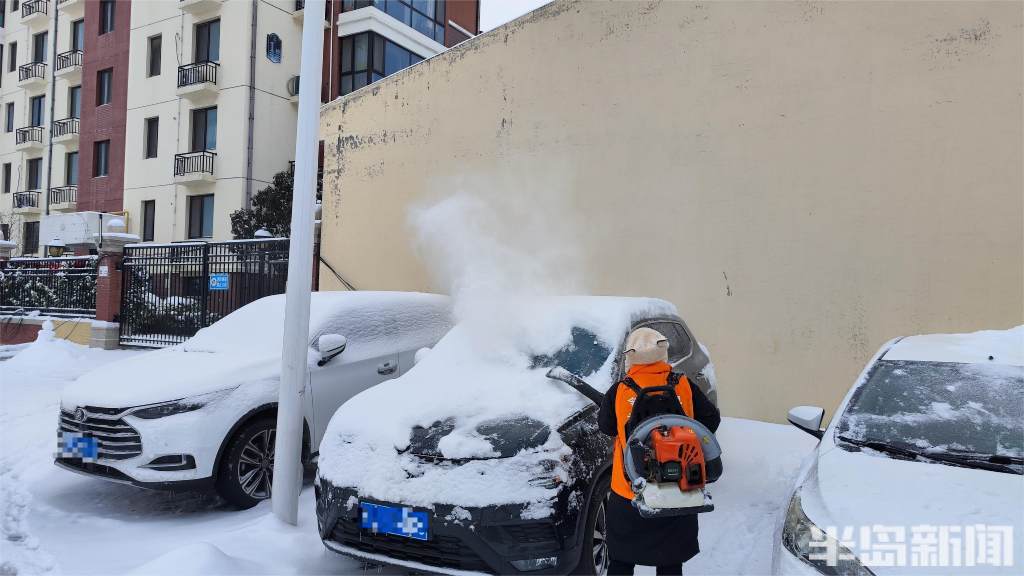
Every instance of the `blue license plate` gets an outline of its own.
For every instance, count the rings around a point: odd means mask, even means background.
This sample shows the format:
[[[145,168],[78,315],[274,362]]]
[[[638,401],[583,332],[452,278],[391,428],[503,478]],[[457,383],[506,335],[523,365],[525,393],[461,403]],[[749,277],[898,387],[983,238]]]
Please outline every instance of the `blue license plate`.
[[[409,507],[390,506],[361,502],[361,528],[380,534],[388,534],[421,540],[428,540],[428,513],[415,511]]]
[[[96,460],[98,456],[98,443],[96,438],[86,436],[80,433],[63,431],[60,434],[59,450],[61,457],[68,458],[80,458],[84,460]]]

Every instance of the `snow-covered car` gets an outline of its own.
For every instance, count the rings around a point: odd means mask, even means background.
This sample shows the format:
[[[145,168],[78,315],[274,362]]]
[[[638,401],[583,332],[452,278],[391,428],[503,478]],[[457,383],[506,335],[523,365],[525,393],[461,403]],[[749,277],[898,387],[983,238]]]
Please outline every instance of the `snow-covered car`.
[[[285,296],[265,297],[238,309],[181,344],[109,364],[82,376],[63,392],[60,409],[58,466],[88,475],[150,488],[177,489],[214,487],[229,503],[248,508],[271,495],[277,401],[280,378]],[[309,378],[304,400],[304,461],[311,464],[331,416],[340,405],[360,392],[410,370],[416,350],[433,345],[451,326],[449,298],[439,295],[393,292],[314,292],[311,298],[308,362]]]
[[[604,508],[610,480],[612,440],[597,429],[597,405],[562,382],[546,377],[550,369],[561,366],[602,393],[622,376],[621,350],[629,330],[649,325],[669,338],[669,358],[675,370],[691,377],[714,402],[718,396],[709,356],[670,303],[652,298],[568,297],[521,303],[503,301],[500,314],[460,321],[408,374],[360,394],[337,411],[322,442],[315,486],[320,537],[328,549],[366,561],[396,565],[419,572],[565,573],[574,570],[602,574],[608,566]]]
[[[856,575],[911,573],[1018,573],[1024,554],[1024,511],[1024,325],[1010,330],[914,336],[891,341],[882,347],[852,387],[826,430],[820,429],[825,410],[805,405],[791,410],[788,419],[793,425],[820,438],[819,444],[803,464],[785,514],[777,526],[773,559],[774,574],[833,574]]]

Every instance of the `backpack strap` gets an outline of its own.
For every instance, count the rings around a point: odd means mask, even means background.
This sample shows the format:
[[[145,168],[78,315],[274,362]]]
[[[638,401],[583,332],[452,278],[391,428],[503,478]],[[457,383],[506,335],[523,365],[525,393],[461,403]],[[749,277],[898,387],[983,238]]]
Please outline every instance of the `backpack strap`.
[[[641,394],[642,390],[636,382],[632,378],[627,376],[620,382],[629,388],[632,392],[638,396]]]

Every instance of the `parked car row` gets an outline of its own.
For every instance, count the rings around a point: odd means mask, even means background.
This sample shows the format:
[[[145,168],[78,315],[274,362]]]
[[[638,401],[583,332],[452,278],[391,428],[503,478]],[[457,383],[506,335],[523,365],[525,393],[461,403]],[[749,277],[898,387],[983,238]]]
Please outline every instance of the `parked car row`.
[[[602,392],[623,377],[622,350],[627,333],[645,325],[668,337],[670,364],[693,380],[717,404],[717,384],[708,352],[670,303],[648,298],[567,297],[524,304],[502,318],[473,319],[453,324],[448,298],[428,294],[348,292],[312,294],[308,387],[304,396],[304,463],[315,467],[316,518],[326,548],[367,562],[391,564],[421,573],[606,573],[608,565],[604,503],[609,489],[611,441],[597,430],[596,405],[546,373],[560,366]],[[774,573],[872,574],[880,571],[849,552],[831,563],[815,554],[814,541],[827,526],[928,523],[1021,526],[1019,502],[1024,476],[1024,326],[1011,331],[911,337],[887,342],[856,381],[826,430],[822,408],[798,406],[789,413],[790,422],[821,440],[805,462],[777,530]],[[237,507],[250,507],[271,495],[284,299],[274,295],[241,308],[180,345],[111,364],[85,376],[66,390],[61,403],[58,465],[80,473],[149,488],[213,488]]]

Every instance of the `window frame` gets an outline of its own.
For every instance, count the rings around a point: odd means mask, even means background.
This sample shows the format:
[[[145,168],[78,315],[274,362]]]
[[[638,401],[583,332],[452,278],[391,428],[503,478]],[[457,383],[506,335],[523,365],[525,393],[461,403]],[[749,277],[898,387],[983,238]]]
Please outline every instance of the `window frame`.
[[[217,106],[210,106],[208,107],[191,109],[190,118],[190,151],[194,152],[215,151],[217,144],[217,125],[218,121],[217,114]],[[209,147],[210,139],[210,129],[209,114],[212,109],[214,117],[213,138],[213,147]],[[197,119],[202,117],[202,146],[198,146],[198,141],[199,131],[197,130],[198,124]]]
[[[67,112],[68,118],[81,118],[81,85],[68,86],[67,101],[68,101]]]
[[[158,76],[161,74],[162,62],[162,34],[157,34],[147,38],[147,60],[146,64],[147,68],[147,78]]]
[[[144,118],[144,135],[143,158],[148,159],[158,158],[159,148],[159,116]]]
[[[25,191],[37,191],[41,190],[43,177],[42,170],[42,157],[30,158],[26,159],[26,187]],[[33,186],[33,180],[35,180],[35,186]]]
[[[96,107],[110,104],[112,101],[113,68],[111,67],[97,71]]]
[[[386,73],[389,48],[391,46],[407,54],[409,58],[408,64],[393,71],[392,75],[424,60],[422,56],[384,36],[371,31],[366,31],[343,37],[339,43],[339,82],[338,87],[339,95],[346,95],[391,75]],[[365,68],[357,69],[357,65],[356,52],[357,37],[366,37],[366,59]],[[365,83],[357,86],[356,78]]]
[[[188,239],[196,239],[213,238],[214,194],[201,194],[188,196]],[[209,227],[208,234],[204,234],[207,220],[205,216],[207,201],[209,204]],[[194,207],[198,204],[198,210]],[[198,214],[198,220],[195,218]]]
[[[45,126],[46,120],[46,98],[45,94],[29,96],[29,105],[30,109],[29,114],[29,122],[28,126],[37,127]]]
[[[84,17],[70,22],[70,37],[71,41],[70,46],[70,50],[79,50],[84,51],[84,41],[85,29],[84,31],[85,22]]]
[[[66,186],[78,186],[79,153],[78,150],[65,152],[64,181]],[[72,162],[72,157],[75,160]],[[72,170],[72,163],[74,167]]]
[[[5,116],[4,120],[5,126],[5,133],[9,133],[14,132],[15,104],[14,102],[7,102],[5,105]]]
[[[140,229],[141,235],[142,242],[149,242],[154,241],[155,235],[155,199],[142,200],[141,217],[141,225]]]
[[[31,38],[32,42],[32,63],[47,63],[47,45],[49,40],[48,35],[48,30],[33,34]]]
[[[220,18],[214,18],[194,25],[193,36],[194,47],[193,48],[193,59],[194,63],[207,62],[220,62],[220,41],[221,37],[220,30]],[[200,40],[201,36],[205,38],[205,53],[204,57],[200,58],[201,45]],[[211,40],[211,30],[215,24],[217,31],[215,45]],[[216,58],[211,58],[211,46],[216,46]]]
[[[12,172],[13,168],[12,163],[8,162],[3,164],[2,169],[2,183],[0,183],[2,193],[11,193],[12,177]]]
[[[108,177],[109,175],[110,139],[94,142],[93,153],[93,178]]]
[[[18,44],[16,41],[8,42],[7,56],[8,54],[8,72],[14,72],[18,69],[17,60],[17,52]]]
[[[98,34],[103,35],[114,31],[115,25],[115,14],[116,6],[114,0],[100,0],[99,5],[99,25]]]
[[[39,243],[40,221],[25,221],[23,224],[23,249],[22,254],[36,254],[39,249]]]

